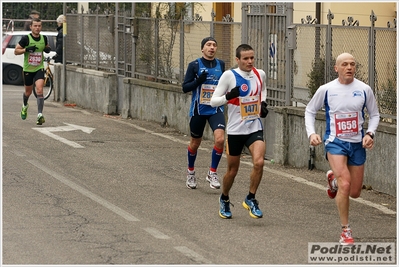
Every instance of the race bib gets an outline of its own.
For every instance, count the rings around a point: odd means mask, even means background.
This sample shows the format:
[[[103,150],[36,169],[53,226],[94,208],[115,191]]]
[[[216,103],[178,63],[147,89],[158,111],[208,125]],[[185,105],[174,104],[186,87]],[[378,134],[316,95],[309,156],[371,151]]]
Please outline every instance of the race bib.
[[[339,137],[348,137],[352,136],[357,135],[359,130],[358,123],[358,114],[357,112],[353,112],[351,113],[345,113],[335,114],[335,120],[336,136]]]
[[[216,85],[206,84],[202,84],[201,88],[200,97],[200,104],[210,105],[210,103],[211,99],[216,87]]]
[[[253,120],[259,118],[259,96],[251,96],[247,97],[244,97],[240,98],[240,111],[242,120]]]
[[[32,52],[34,53],[29,53],[28,61],[29,65],[36,66],[40,65],[42,61],[42,53],[40,52]]]

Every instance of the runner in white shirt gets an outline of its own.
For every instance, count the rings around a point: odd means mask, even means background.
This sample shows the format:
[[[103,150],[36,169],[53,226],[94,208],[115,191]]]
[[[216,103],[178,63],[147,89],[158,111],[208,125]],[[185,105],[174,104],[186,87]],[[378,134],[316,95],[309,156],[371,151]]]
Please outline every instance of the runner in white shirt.
[[[359,197],[362,189],[366,156],[365,148],[370,149],[374,146],[374,135],[379,123],[380,117],[377,104],[372,89],[368,85],[354,78],[356,70],[356,63],[354,57],[348,53],[343,53],[336,58],[335,70],[338,74],[338,78],[320,87],[307,105],[305,113],[305,123],[308,137],[311,145],[316,146],[322,143],[322,139],[315,129],[315,117],[318,110],[325,106],[326,122],[326,131],[323,139],[327,159],[331,168],[326,174],[328,182],[327,194],[331,199],[335,198],[342,227],[340,243],[344,245],[353,245],[354,241],[349,223],[349,197],[355,198]],[[364,132],[365,108],[369,116],[368,129]]]
[[[266,91],[266,87],[265,83],[266,75],[263,70],[258,70],[253,67],[254,59],[254,51],[250,45],[242,44],[236,48],[236,60],[238,67],[232,70],[225,71],[222,75],[211,99],[211,106],[228,105],[227,142],[226,148],[227,160],[227,171],[223,178],[222,193],[219,200],[220,204],[219,215],[223,218],[231,218],[232,216],[230,209],[229,192],[233,184],[239,168],[241,154],[244,146],[248,147],[252,157],[253,165],[253,169],[250,175],[250,180],[249,193],[242,203],[244,208],[248,209],[251,217],[256,218],[261,218],[263,214],[258,205],[255,195],[263,174],[264,158],[266,148],[263,136],[263,125],[261,119],[267,116]]]

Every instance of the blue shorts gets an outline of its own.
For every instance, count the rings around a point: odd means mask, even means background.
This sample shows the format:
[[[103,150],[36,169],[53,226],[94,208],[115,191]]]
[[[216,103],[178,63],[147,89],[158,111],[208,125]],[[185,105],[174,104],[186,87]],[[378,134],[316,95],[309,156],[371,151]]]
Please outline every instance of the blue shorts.
[[[343,141],[337,138],[335,138],[333,142],[329,142],[326,146],[325,144],[326,159],[328,160],[327,156],[327,152],[328,152],[333,155],[343,155],[348,157],[347,163],[348,165],[359,166],[363,165],[365,163],[366,159],[366,151],[364,147],[363,149],[362,142],[356,143],[352,143]]]

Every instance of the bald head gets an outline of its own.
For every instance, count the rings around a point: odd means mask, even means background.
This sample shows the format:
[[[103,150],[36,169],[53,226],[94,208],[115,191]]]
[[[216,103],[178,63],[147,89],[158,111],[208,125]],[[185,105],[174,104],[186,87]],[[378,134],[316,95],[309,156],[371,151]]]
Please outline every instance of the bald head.
[[[354,61],[355,60],[353,56],[349,53],[345,53],[347,52],[340,54],[336,59],[336,64],[334,65],[340,65],[343,61],[348,60]]]
[[[347,84],[351,83],[354,79],[354,75],[356,71],[356,63],[354,58],[351,54],[347,53],[342,53],[337,57],[335,67],[334,65],[335,70],[338,74],[338,78],[339,82],[343,84]]]

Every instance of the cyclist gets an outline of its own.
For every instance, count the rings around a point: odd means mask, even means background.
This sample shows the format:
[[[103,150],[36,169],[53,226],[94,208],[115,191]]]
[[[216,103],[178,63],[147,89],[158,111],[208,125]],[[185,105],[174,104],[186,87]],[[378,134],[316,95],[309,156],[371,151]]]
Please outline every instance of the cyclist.
[[[43,92],[44,80],[44,57],[43,52],[49,53],[51,50],[46,36],[40,34],[42,27],[42,22],[38,17],[31,20],[31,33],[21,38],[14,51],[14,55],[19,55],[24,54],[23,77],[25,90],[23,96],[23,105],[21,111],[21,117],[24,121],[27,117],[28,101],[33,89],[33,83],[35,83],[37,98],[38,114],[36,124],[41,126],[45,121],[43,114],[42,115],[44,104]]]

